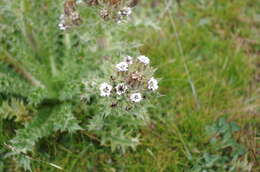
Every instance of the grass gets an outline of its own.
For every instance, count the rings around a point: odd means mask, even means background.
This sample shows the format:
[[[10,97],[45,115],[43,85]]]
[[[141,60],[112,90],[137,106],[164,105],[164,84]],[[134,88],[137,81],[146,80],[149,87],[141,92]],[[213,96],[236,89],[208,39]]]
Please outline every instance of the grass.
[[[142,144],[134,151],[130,151],[123,155],[110,152],[109,148],[100,147],[98,143],[85,136],[66,135],[60,134],[57,141],[55,136],[41,140],[37,148],[36,157],[44,161],[33,161],[33,171],[40,172],[61,171],[49,164],[49,162],[56,164],[69,171],[117,171],[176,172],[187,171],[199,161],[204,153],[210,152],[214,149],[209,142],[210,138],[206,131],[207,126],[211,126],[218,119],[224,116],[230,121],[236,121],[242,128],[235,136],[238,142],[247,148],[247,153],[240,158],[241,162],[249,162],[244,166],[253,166],[253,171],[259,171],[259,166],[256,147],[256,141],[259,137],[259,115],[260,111],[259,92],[259,52],[260,48],[259,37],[259,10],[260,5],[257,0],[215,1],[190,1],[180,1],[180,5],[163,3],[159,3],[152,7],[147,3],[137,8],[152,8],[145,12],[161,29],[155,29],[151,27],[136,27],[126,34],[127,40],[140,40],[144,45],[141,49],[142,53],[152,58],[152,64],[158,68],[156,76],[162,79],[160,83],[160,92],[164,95],[157,100],[153,100],[156,107],[150,110],[153,120],[150,126],[141,130]],[[161,15],[156,16],[152,13],[159,10]],[[92,143],[88,145],[82,144],[88,142]],[[174,5],[166,9],[167,5]]]

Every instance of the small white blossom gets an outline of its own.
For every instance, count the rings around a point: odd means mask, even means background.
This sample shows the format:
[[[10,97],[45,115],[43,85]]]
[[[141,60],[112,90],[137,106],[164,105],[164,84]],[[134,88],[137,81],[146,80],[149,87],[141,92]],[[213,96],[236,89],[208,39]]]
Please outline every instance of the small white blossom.
[[[63,14],[61,14],[59,18],[60,18],[61,22],[63,20],[65,20],[65,15]]]
[[[76,4],[80,4],[84,2],[81,0],[77,0],[76,3]]]
[[[118,15],[123,16],[127,16],[131,15],[132,11],[133,10],[129,7],[125,7],[119,11],[118,14]]]
[[[58,25],[60,30],[66,30],[67,29],[66,25],[62,24],[64,23],[59,23],[59,25]]]
[[[65,18],[64,14],[61,14],[60,17],[60,23],[58,25],[60,30],[65,30],[69,28],[69,27],[70,26],[66,25]]]
[[[101,17],[106,20],[109,19],[109,11],[106,9],[101,9],[100,14]]]
[[[117,19],[117,24],[122,24],[127,23],[127,20],[125,20],[121,18]]]
[[[145,65],[148,65],[150,63],[150,59],[147,57],[142,55],[138,57],[137,57],[139,61]]]
[[[72,12],[71,15],[71,19],[73,20],[77,20],[81,17],[80,16],[78,12]]]
[[[121,83],[116,86],[116,91],[118,95],[121,95],[125,93],[128,87],[126,87],[128,86],[123,83]]]
[[[133,58],[130,56],[126,56],[125,55],[124,60],[128,65],[133,64]]]
[[[134,93],[130,95],[130,100],[133,102],[139,102],[143,99],[141,93]]]
[[[99,90],[100,88],[100,95],[103,96],[109,96],[110,95],[112,90],[112,86],[104,82],[104,83],[101,84]]]
[[[148,89],[154,91],[158,89],[158,81],[154,78],[152,77],[148,82]]]
[[[125,72],[128,71],[128,64],[125,62],[120,62],[120,63],[116,65],[117,70],[121,72]]]

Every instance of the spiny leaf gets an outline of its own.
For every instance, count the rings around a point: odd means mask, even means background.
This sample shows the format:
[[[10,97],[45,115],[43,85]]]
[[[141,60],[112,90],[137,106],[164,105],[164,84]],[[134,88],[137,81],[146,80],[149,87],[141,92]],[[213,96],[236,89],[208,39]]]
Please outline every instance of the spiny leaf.
[[[54,132],[58,131],[58,130],[62,131],[66,131],[73,132],[77,130],[80,130],[81,128],[78,124],[78,122],[74,116],[73,115],[71,110],[71,106],[65,104],[57,107],[51,108],[46,108],[40,111],[35,117],[32,122],[25,127],[25,128],[18,130],[16,136],[11,140],[12,146],[14,146],[18,153],[23,152],[21,153],[26,153],[29,151],[31,151],[38,140],[49,135]]]

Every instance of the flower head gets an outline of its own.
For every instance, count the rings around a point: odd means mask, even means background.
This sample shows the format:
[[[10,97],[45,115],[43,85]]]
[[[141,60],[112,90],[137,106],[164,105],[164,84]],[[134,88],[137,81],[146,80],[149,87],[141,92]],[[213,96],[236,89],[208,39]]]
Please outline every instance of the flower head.
[[[117,24],[122,24],[127,23],[127,21],[121,17],[120,16],[117,20]]]
[[[116,67],[119,72],[124,72],[128,71],[128,64],[125,62],[121,62],[117,64]]]
[[[69,28],[69,27],[67,24],[66,26],[65,17],[63,13],[61,16],[60,14],[60,23],[58,25],[60,30],[65,30]]]
[[[150,59],[147,57],[142,55],[138,57],[137,57],[139,61],[145,65],[148,65],[150,63]]]
[[[141,93],[134,93],[130,95],[130,100],[133,102],[139,102],[143,99]]]
[[[108,20],[109,18],[109,11],[106,9],[101,9],[100,14],[100,15],[104,20]]]
[[[104,82],[104,83],[101,84],[99,90],[100,88],[100,95],[103,96],[109,96],[110,95],[112,90],[112,86]]]
[[[149,80],[148,81],[148,89],[154,91],[158,89],[158,81],[154,78],[153,77]]]
[[[81,0],[76,0],[76,4],[80,4],[84,2]]]
[[[59,23],[59,25],[58,25],[60,30],[66,30],[68,27],[63,23]]]
[[[128,86],[123,83],[121,83],[117,85],[116,88],[116,93],[119,95],[121,95],[125,93],[128,87],[126,87]]]
[[[124,60],[128,65],[133,64],[133,58],[130,56],[126,56],[125,55]]]
[[[79,20],[80,18],[80,16],[78,12],[72,12],[71,15],[72,20]]]
[[[65,15],[63,14],[61,14],[59,18],[61,21],[65,20]]]
[[[118,14],[118,15],[123,16],[127,16],[131,15],[132,11],[130,7],[125,7],[119,11]]]

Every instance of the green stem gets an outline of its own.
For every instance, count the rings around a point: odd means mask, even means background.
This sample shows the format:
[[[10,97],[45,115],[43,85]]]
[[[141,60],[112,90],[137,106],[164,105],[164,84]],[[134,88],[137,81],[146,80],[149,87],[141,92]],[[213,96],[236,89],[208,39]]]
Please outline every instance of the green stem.
[[[51,71],[53,76],[57,76],[58,74],[58,73],[55,61],[53,57],[53,56],[48,57],[50,58],[50,63]]]
[[[4,56],[0,57],[0,60],[10,65],[14,68],[16,72],[20,74],[22,76],[34,86],[39,87],[45,88],[44,87],[44,85],[38,80],[22,66],[22,64],[20,63],[6,51],[4,51]]]
[[[177,28],[175,22],[173,18],[172,12],[168,10],[168,12],[170,19],[171,24],[174,30],[174,32],[176,39],[177,47],[178,47],[181,58],[182,61],[184,66],[185,72],[187,76],[188,81],[190,85],[195,102],[198,110],[202,107],[201,106],[198,95],[196,89],[196,88],[192,79],[188,66],[186,62],[186,55],[184,54],[184,50],[183,50],[181,42],[179,38],[179,34],[177,32]]]

